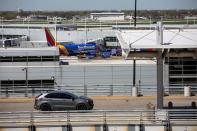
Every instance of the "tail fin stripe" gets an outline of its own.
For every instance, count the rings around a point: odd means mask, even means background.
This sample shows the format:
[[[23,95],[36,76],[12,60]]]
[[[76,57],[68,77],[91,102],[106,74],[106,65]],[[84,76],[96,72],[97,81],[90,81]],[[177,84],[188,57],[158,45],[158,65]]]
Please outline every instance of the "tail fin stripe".
[[[47,27],[45,27],[45,32],[48,46],[55,46],[55,42],[54,38],[51,33]]]

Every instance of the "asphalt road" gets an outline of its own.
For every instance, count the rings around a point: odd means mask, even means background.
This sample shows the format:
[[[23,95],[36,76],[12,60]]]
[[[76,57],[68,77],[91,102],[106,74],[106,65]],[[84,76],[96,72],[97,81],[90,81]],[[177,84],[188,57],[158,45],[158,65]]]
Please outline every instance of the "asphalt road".
[[[148,109],[147,106],[150,102],[154,107],[156,104],[156,97],[151,96],[141,97],[120,96],[119,96],[94,96],[96,97],[92,97],[94,101],[95,107],[94,105],[94,110],[144,110]],[[32,111],[36,110],[33,108],[34,103],[34,99],[32,98],[13,98],[7,99],[3,98],[1,99],[0,100],[0,112],[7,112],[26,111]],[[174,106],[184,108],[191,106],[191,102],[197,102],[197,96],[188,97],[180,96],[169,96],[164,98],[164,106],[167,106],[169,101],[172,101]]]

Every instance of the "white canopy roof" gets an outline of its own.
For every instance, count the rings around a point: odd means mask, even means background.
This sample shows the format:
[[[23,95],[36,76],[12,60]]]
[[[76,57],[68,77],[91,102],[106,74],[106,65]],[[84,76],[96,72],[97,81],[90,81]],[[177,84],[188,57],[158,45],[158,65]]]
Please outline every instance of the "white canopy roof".
[[[163,31],[163,44],[158,44],[156,39],[156,30],[134,30],[120,31],[116,32],[118,38],[122,47],[125,49],[128,48],[126,49],[138,48],[136,49],[143,48],[155,48],[159,49],[178,48],[197,48],[197,29],[188,29],[180,30],[176,29],[171,30],[169,29]]]

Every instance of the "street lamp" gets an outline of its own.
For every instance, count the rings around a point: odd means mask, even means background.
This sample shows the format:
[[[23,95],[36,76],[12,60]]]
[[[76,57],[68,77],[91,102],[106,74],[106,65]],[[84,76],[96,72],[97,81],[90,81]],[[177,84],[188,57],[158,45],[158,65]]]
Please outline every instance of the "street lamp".
[[[27,18],[28,22],[28,36],[30,41],[30,26],[29,28],[30,24],[29,26],[30,22],[30,18],[29,17]]]
[[[85,44],[87,44],[87,18],[85,16],[85,35],[86,33],[85,40]]]
[[[25,81],[26,79],[25,84],[25,88],[26,86],[25,93],[25,97],[29,96],[28,95],[27,92],[28,94],[27,90],[28,92],[28,68],[26,67],[21,70],[24,71],[25,71]]]
[[[1,17],[1,21],[2,29],[2,39],[3,41],[4,34],[3,25],[3,21],[4,17]]]
[[[55,17],[55,45],[56,47],[57,39],[57,17]]]
[[[150,17],[150,23],[149,21],[150,25],[150,29],[151,29],[152,19],[150,14],[149,19]]]
[[[133,87],[135,87],[136,83],[136,61],[134,57],[133,62]],[[136,22],[137,8],[137,0],[135,0],[135,9],[134,22],[134,27],[136,27]],[[135,48],[134,51],[135,53]]]

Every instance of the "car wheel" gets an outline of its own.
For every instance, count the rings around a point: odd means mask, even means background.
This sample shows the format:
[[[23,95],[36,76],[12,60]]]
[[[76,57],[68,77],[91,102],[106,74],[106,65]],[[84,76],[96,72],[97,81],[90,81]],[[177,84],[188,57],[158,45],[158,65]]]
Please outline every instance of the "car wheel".
[[[78,104],[76,109],[79,110],[87,110],[87,108],[85,104]]]
[[[42,111],[51,111],[51,108],[49,104],[42,104],[40,108]]]

